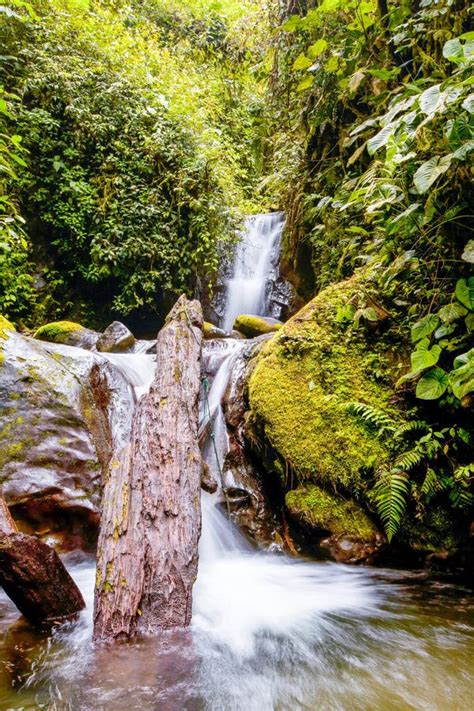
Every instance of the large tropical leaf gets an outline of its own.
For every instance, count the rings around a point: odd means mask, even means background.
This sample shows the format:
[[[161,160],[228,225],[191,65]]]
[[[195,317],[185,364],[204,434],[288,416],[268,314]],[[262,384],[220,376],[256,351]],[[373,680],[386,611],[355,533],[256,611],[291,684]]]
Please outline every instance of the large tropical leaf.
[[[449,376],[450,383],[454,394],[460,400],[468,394],[474,391],[474,347],[471,350],[455,358],[454,363],[454,367]]]
[[[419,194],[425,194],[437,179],[439,177],[449,169],[452,161],[452,154],[441,157],[437,156],[430,159],[421,165],[416,172],[414,176],[414,182]]]
[[[441,368],[436,367],[428,370],[421,378],[418,382],[416,390],[416,397],[423,400],[435,400],[441,397],[446,392],[448,385],[448,377],[445,371]]]
[[[411,331],[411,339],[414,343],[430,335],[436,329],[439,324],[439,319],[437,315],[433,314],[429,314],[424,317],[413,325]]]
[[[474,277],[470,277],[467,279],[461,279],[457,281],[455,292],[456,297],[461,304],[471,311],[474,311]]]

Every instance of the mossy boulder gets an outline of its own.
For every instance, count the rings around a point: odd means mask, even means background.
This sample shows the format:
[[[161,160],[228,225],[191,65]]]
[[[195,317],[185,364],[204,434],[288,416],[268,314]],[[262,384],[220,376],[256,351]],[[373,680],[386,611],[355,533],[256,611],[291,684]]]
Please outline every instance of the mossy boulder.
[[[209,322],[205,321],[203,324],[203,335],[205,340],[218,339],[223,339],[229,337],[225,330],[219,328],[213,324]]]
[[[361,539],[371,539],[378,533],[378,529],[361,507],[353,501],[343,499],[330,493],[315,485],[305,485],[286,493],[285,501],[288,512],[300,523],[316,531],[330,533],[336,535],[351,535]]]
[[[304,485],[287,492],[285,499],[286,507],[290,516],[302,530],[309,534],[310,550],[316,550],[339,562],[347,563],[376,562],[387,541],[361,506],[353,500],[345,500],[340,497],[330,493],[315,485]]]
[[[1,314],[0,317],[0,338],[5,338],[7,337],[9,332],[15,332],[15,326],[3,316]]]
[[[79,347],[89,350],[95,347],[100,334],[86,328],[78,323],[67,321],[57,321],[41,326],[34,334],[34,338],[40,340],[48,342]]]
[[[233,329],[241,333],[249,338],[253,338],[262,335],[278,331],[283,326],[282,322],[270,317],[265,317],[248,314],[242,314],[236,318],[233,325]]]
[[[361,402],[380,408],[388,408],[393,391],[391,382],[382,380],[376,375],[385,359],[383,349],[376,340],[370,345],[337,322],[337,315],[364,287],[363,278],[359,275],[344,282],[328,287],[284,325],[277,335],[264,345],[249,383],[250,429],[254,436],[263,436],[291,469],[297,481],[310,481],[355,494],[363,488],[363,480],[388,459],[388,448],[354,416],[347,412],[349,402]]]
[[[125,324],[118,321],[114,321],[109,325],[99,337],[96,344],[96,348],[100,352],[117,353],[121,353],[133,350],[133,346],[135,345],[135,337]]]

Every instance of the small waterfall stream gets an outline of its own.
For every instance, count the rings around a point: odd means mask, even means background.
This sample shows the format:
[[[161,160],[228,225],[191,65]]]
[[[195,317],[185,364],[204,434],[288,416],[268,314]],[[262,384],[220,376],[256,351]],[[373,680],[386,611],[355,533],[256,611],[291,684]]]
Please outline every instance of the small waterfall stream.
[[[280,242],[284,224],[283,213],[272,213],[252,216],[247,219],[240,241],[237,245],[235,257],[230,276],[226,282],[226,300],[223,327],[227,331],[231,330],[236,317],[241,314],[251,314],[263,316],[271,316],[270,307],[271,288],[280,257]]]
[[[431,582],[419,574],[378,570],[291,559],[284,556],[254,551],[218,505],[219,496],[202,493],[203,524],[198,578],[194,588],[192,631],[110,647],[94,647],[91,641],[95,562],[91,557],[72,555],[66,561],[88,604],[78,620],[58,628],[51,634],[33,630],[22,623],[10,601],[0,593],[0,709],[48,709],[62,711],[149,711],[315,711],[364,711],[413,709],[423,711],[456,711],[472,705],[472,642],[469,623],[474,613],[463,589]],[[281,231],[282,216],[258,217],[253,222],[254,250],[261,258],[254,270],[237,266],[229,283],[228,324],[241,311],[265,312],[265,271]],[[225,340],[205,343],[203,361],[210,378],[209,404],[219,460],[223,462],[229,447],[221,403],[241,341]],[[152,355],[104,355],[122,374],[129,386],[130,408],[149,387],[155,366]],[[214,450],[207,441],[203,453],[215,476],[219,474]],[[237,257],[238,261],[251,251],[247,245]],[[12,682],[11,667],[21,681]],[[201,418],[203,424],[208,416],[202,407]]]

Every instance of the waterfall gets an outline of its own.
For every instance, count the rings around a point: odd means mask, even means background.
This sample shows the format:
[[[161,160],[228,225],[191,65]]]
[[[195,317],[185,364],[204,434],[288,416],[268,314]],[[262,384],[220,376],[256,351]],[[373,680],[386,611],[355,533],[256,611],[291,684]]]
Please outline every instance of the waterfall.
[[[236,317],[241,314],[251,314],[263,316],[270,315],[271,286],[278,269],[280,243],[284,222],[283,213],[272,213],[252,216],[247,219],[241,238],[237,246],[231,276],[226,281],[226,300],[223,325],[224,330],[231,330]]]

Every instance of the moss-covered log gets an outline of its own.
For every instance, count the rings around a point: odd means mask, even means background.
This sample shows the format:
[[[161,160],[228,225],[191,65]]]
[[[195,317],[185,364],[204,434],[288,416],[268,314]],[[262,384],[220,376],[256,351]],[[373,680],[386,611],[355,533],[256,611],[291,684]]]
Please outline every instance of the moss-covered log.
[[[119,466],[111,470],[104,492],[101,530],[99,539],[94,624],[94,635],[96,640],[111,640],[130,637],[137,633],[155,634],[170,628],[187,626],[191,620],[192,588],[197,572],[198,553],[197,549],[201,524],[200,499],[201,459],[198,442],[198,403],[200,384],[200,365],[202,334],[202,314],[199,302],[189,302],[182,296],[171,312],[157,339],[157,372],[149,393],[140,400],[135,413],[130,446]]]

